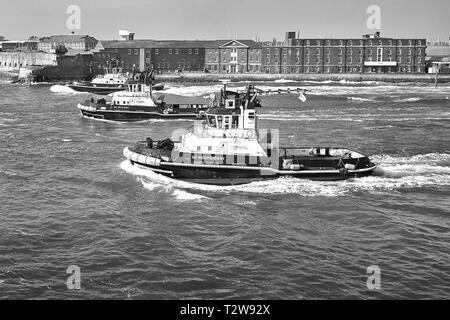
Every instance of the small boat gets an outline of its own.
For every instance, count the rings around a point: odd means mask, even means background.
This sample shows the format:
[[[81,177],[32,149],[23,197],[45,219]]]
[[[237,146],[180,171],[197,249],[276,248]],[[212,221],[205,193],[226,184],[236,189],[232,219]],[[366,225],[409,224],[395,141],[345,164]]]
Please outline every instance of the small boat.
[[[205,120],[196,122],[193,128],[176,141],[169,139],[154,141],[149,137],[132,146],[126,147],[123,151],[124,156],[133,164],[172,178],[195,183],[222,185],[244,184],[250,182],[287,176],[316,180],[340,180],[371,175],[376,167],[368,157],[358,152],[343,148],[323,146],[312,146],[295,148],[279,147],[278,130],[263,130],[257,128],[257,111],[261,106],[258,96],[264,92],[250,85],[245,92],[228,91],[225,84],[218,103],[206,111]],[[302,90],[299,98],[303,101],[306,90]]]
[[[110,102],[103,98],[95,100],[94,98],[87,100],[83,103],[78,104],[78,108],[84,117],[116,121],[139,121],[151,119],[191,119],[202,118],[205,112],[210,106],[209,101],[203,98],[196,98],[182,97],[171,95],[167,98],[163,95],[156,96],[152,92],[151,85],[141,83],[139,84],[128,84],[126,91],[114,92]]]
[[[84,92],[96,94],[101,95],[107,95],[115,92],[127,90],[127,85],[129,84],[138,83],[142,81],[142,77],[143,73],[134,73],[131,75],[127,73],[126,74],[122,73],[122,68],[116,67],[112,68],[104,68],[104,75],[99,75],[91,81],[78,82],[74,82],[68,85],[68,87],[78,92]],[[159,91],[164,89],[165,84],[163,83],[153,84],[152,90]]]
[[[126,74],[123,74],[121,68],[113,67],[115,68],[104,68],[104,75],[99,75],[90,82],[74,82],[68,85],[68,87],[76,91],[81,92],[85,92],[104,95],[119,91],[126,90],[126,84],[130,83],[131,81],[130,77]]]

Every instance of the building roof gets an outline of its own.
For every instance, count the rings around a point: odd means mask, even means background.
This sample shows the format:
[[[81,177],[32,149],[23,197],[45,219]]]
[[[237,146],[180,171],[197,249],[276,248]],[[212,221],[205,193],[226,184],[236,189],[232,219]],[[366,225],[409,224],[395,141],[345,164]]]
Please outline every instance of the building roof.
[[[194,40],[124,40],[101,40],[100,42],[104,49],[118,49],[122,48],[126,49],[151,48],[205,48],[210,46],[213,41]]]
[[[426,50],[426,54],[429,56],[450,56],[450,46],[428,46]]]
[[[72,34],[70,35],[54,35],[47,37],[40,38],[41,43],[42,42],[61,43],[79,42],[88,39],[92,39],[96,40],[95,38],[88,35],[78,35]]]
[[[237,39],[235,40],[218,40],[211,42],[209,49],[210,48],[217,48],[227,46],[228,44],[232,44],[234,41],[236,44],[237,45],[241,45],[252,49],[254,48],[258,49],[262,46],[258,43],[252,40],[245,40]]]

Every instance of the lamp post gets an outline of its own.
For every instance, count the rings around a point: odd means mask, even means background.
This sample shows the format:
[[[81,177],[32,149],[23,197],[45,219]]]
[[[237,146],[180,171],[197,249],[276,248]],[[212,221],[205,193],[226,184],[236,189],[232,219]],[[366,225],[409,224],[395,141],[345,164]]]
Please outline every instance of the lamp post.
[[[437,87],[438,80],[438,76],[440,71],[440,68],[438,63],[436,63],[436,67],[435,78],[435,87]]]

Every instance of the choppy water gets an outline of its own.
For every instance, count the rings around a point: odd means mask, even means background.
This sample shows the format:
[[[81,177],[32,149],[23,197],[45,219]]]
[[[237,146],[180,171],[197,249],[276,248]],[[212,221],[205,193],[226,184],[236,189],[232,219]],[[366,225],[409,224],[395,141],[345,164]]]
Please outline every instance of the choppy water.
[[[0,226],[0,298],[256,298],[279,299],[320,298],[450,298],[449,256],[450,154],[450,86],[434,87],[430,85],[412,84],[310,82],[304,84],[313,90],[306,103],[301,104],[295,95],[268,96],[263,98],[260,127],[280,128],[280,139],[284,146],[324,144],[349,147],[370,155],[384,170],[385,175],[341,182],[314,182],[289,178],[232,187],[204,186],[175,181],[132,166],[121,157],[123,147],[145,137],[166,138],[173,130],[193,125],[188,121],[151,121],[129,124],[82,119],[75,108],[78,102],[89,97],[58,86],[18,86],[0,83],[0,187],[1,203]],[[191,96],[208,94],[220,86],[201,86],[171,85],[166,92]],[[73,292],[66,288],[66,269],[70,264],[81,267],[81,291]],[[381,269],[381,291],[368,291],[366,267],[377,264]],[[258,83],[261,88],[295,87],[300,84],[279,82]]]

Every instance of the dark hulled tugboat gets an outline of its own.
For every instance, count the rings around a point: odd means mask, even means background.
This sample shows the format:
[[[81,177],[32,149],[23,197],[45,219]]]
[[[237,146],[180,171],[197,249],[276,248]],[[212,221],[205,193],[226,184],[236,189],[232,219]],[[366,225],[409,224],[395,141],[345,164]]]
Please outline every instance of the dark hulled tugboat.
[[[121,68],[117,67],[108,67],[104,69],[104,74],[99,75],[89,82],[74,82],[68,85],[67,86],[73,90],[80,92],[84,92],[102,95],[107,95],[114,92],[123,91],[127,90],[127,85],[132,84],[139,83],[141,75],[140,73],[135,73],[131,75],[123,73]],[[165,84],[161,83],[151,85],[153,90],[163,90]]]
[[[207,110],[204,121],[199,121],[190,132],[181,136],[179,141],[175,142],[169,139],[153,142],[151,138],[124,149],[123,154],[132,163],[173,178],[196,183],[223,185],[241,184],[249,182],[286,176],[316,180],[340,180],[371,175],[376,167],[368,157],[357,152],[342,148],[327,147],[283,148],[278,147],[278,135],[276,130],[257,130],[257,109],[261,106],[257,95],[263,92],[249,85],[246,92],[240,93],[226,90],[226,86],[217,105]],[[299,99],[304,100],[303,94]]]
[[[157,98],[152,93],[153,78],[151,73],[144,73],[138,84],[126,84],[126,90],[113,93],[111,101],[108,101],[104,98],[96,100],[92,98],[77,106],[83,116],[89,118],[119,121],[139,121],[151,119],[178,119],[201,118],[210,105],[208,101],[204,99],[191,99],[179,97],[178,99],[171,99],[176,102],[165,102],[163,94]]]

